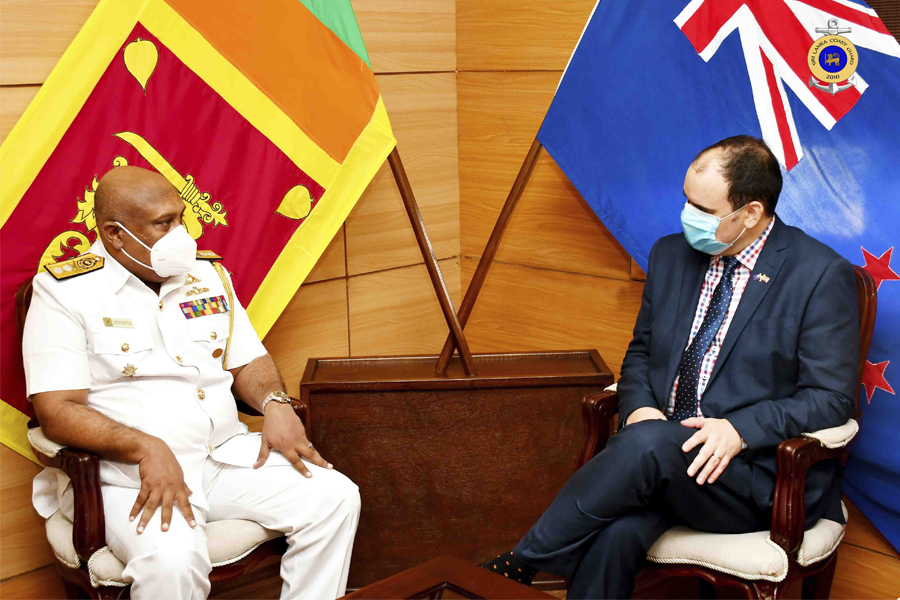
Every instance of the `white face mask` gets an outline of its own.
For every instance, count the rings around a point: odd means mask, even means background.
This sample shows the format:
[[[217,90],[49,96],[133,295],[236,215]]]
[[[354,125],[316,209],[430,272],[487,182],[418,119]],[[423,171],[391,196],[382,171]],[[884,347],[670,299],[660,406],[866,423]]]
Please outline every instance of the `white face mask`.
[[[136,263],[155,272],[162,277],[170,277],[186,274],[195,268],[197,247],[196,242],[187,232],[182,224],[169,232],[160,239],[150,248],[120,223],[116,222],[119,226],[139,243],[150,251],[151,265],[147,265],[135,259],[123,249],[123,253]]]

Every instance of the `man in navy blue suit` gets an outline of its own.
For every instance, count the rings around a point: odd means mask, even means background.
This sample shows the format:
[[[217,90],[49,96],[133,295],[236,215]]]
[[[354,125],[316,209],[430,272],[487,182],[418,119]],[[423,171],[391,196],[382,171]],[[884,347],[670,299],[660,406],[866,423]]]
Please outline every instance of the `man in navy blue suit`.
[[[619,431],[600,452],[570,479],[545,513],[513,550],[486,564],[485,568],[527,584],[538,570],[571,578],[568,598],[628,598],[649,547],[669,528],[679,524],[707,532],[740,533],[769,529],[776,472],[775,449],[780,442],[806,432],[842,425],[854,414],[859,337],[855,276],[851,264],[825,245],[781,221],[774,212],[783,181],[776,158],[761,139],[735,135],[702,151],[689,166],[684,183],[683,232],[660,238],[651,251],[642,302],[618,382]],[[808,474],[805,501],[808,528],[821,517],[844,523],[840,502],[841,467],[833,460],[815,464]]]

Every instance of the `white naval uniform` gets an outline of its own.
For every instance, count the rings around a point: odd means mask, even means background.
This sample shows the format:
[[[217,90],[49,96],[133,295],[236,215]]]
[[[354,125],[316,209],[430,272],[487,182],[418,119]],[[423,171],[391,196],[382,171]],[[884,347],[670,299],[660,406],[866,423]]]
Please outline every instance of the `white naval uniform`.
[[[108,546],[127,566],[124,573],[134,598],[202,598],[208,596],[210,564],[205,535],[206,522],[239,517],[287,534],[289,549],[282,560],[283,598],[334,598],[344,594],[360,505],[358,489],[345,475],[306,463],[314,477],[306,479],[278,452],[272,451],[264,468],[253,470],[262,439],[240,422],[231,390],[233,376],[221,365],[229,333],[229,313],[187,317],[181,303],[228,295],[214,266],[200,259],[192,273],[163,281],[159,296],[112,258],[98,239],[89,251],[105,259],[104,268],[60,281],[44,271],[34,278],[34,291],[22,341],[28,396],[43,392],[88,389],[88,405],[112,419],[166,441],[182,467],[198,526],[192,531],[175,505],[169,532],[161,532],[159,508],[142,535],[128,518],[141,484],[137,465],[100,460],[100,468]],[[36,510],[46,519],[60,508],[72,519],[72,489],[62,471],[48,468],[35,479],[33,499]],[[228,356],[228,368],[239,367],[266,353],[237,297],[233,301],[234,322]]]

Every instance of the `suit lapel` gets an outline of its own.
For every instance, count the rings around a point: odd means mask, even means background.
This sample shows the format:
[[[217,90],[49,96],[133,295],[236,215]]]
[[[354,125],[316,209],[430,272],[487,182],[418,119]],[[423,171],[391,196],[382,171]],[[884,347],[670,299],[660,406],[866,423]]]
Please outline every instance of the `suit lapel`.
[[[684,268],[673,337],[671,341],[671,348],[669,362],[666,376],[667,398],[675,378],[676,373],[688,339],[696,310],[702,285],[709,266],[710,259],[709,255],[691,249],[688,262]]]
[[[733,318],[731,322],[707,384],[707,388],[721,369],[737,340],[757,309],[776,279],[786,257],[784,250],[787,245],[787,227],[775,216],[776,221],[765,244],[762,249]],[[768,282],[753,279],[756,274],[764,274],[768,276]]]

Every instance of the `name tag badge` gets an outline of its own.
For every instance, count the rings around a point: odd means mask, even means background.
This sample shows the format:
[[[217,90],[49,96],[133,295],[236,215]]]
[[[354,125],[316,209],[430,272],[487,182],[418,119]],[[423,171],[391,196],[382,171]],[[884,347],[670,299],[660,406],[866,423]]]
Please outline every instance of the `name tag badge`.
[[[134,327],[133,321],[131,319],[121,318],[112,318],[104,317],[103,320],[105,327],[120,328],[128,328],[133,329]]]

